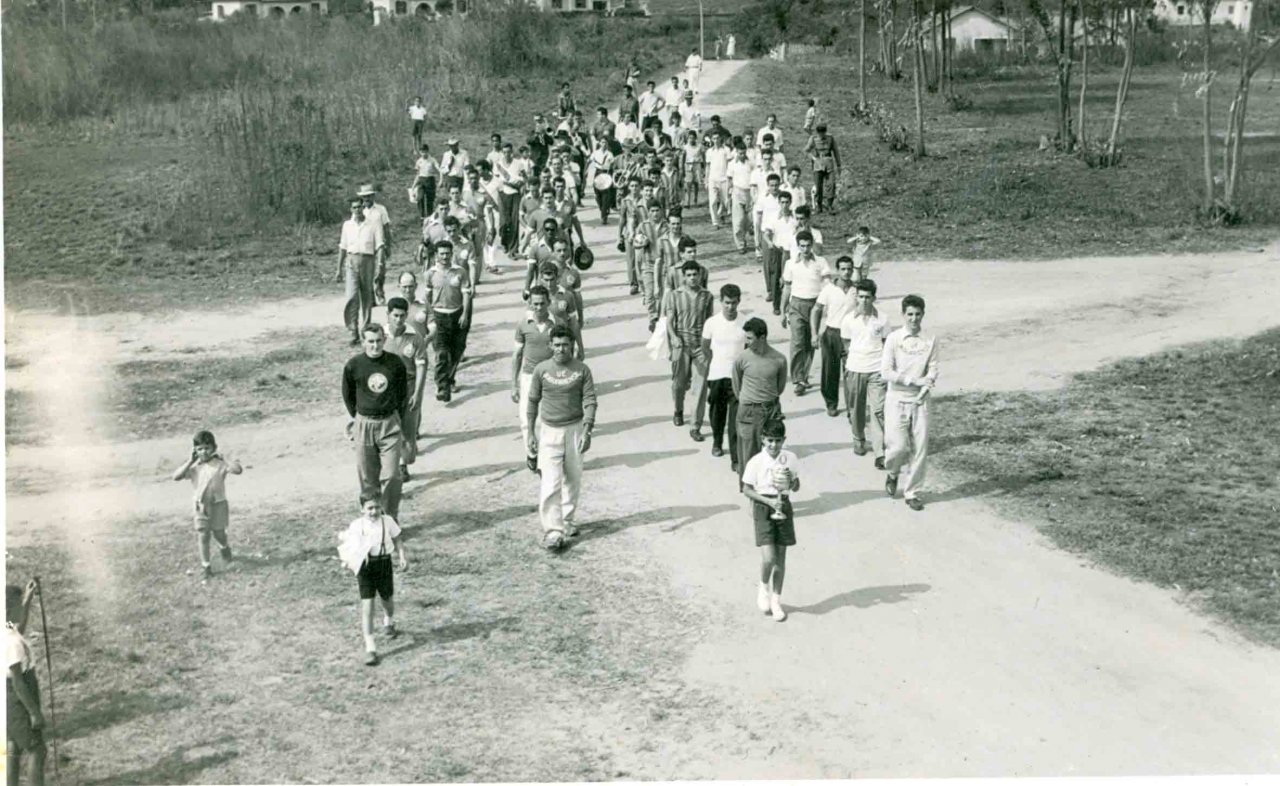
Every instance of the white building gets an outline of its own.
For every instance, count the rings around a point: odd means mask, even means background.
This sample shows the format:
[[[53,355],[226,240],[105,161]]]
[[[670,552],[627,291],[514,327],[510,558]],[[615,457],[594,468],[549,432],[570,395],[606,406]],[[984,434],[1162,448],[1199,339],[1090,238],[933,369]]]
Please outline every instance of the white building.
[[[243,13],[263,17],[283,17],[291,15],[314,14],[327,14],[327,0],[216,0],[212,5],[210,18],[214,20],[222,20],[239,13]]]
[[[372,0],[371,4],[376,22],[388,17],[413,15],[431,17],[453,14],[466,14],[474,0]]]
[[[963,6],[954,9],[949,17],[950,37],[948,42],[952,51],[974,51],[988,53],[1000,53],[1005,51],[1011,43],[1019,40],[1019,29],[1017,25],[972,6]],[[931,18],[923,24],[922,30],[927,41],[933,30],[933,22]]]
[[[1155,17],[1171,25],[1186,26],[1203,24],[1201,4],[1187,0],[1157,0],[1151,14]],[[1215,25],[1229,24],[1240,29],[1247,29],[1252,8],[1252,0],[1219,0],[1211,16],[1211,23]]]

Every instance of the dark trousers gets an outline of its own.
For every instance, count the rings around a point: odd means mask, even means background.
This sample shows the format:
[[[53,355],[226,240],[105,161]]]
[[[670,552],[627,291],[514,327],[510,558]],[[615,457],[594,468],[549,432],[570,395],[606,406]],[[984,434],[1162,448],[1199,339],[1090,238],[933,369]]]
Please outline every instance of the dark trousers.
[[[435,381],[438,390],[453,386],[458,362],[465,350],[467,334],[460,324],[462,309],[452,313],[435,313],[437,331],[435,337],[434,346],[436,353]]]
[[[839,407],[840,390],[843,377],[843,344],[839,328],[827,326],[820,336],[821,365],[820,378],[820,391],[828,409],[835,409]]]
[[[763,442],[762,432],[765,424],[770,421],[784,419],[777,399],[770,402],[760,403],[739,403],[735,423],[738,434],[738,450],[739,478],[748,461],[762,450]]]
[[[767,298],[773,303],[774,313],[778,313],[781,306],[781,298],[782,282],[781,278],[784,261],[783,250],[775,246],[769,246],[764,250],[763,259],[763,273]]]
[[[823,171],[814,171],[814,185],[816,209],[818,211],[824,210],[824,206],[831,207],[834,200],[834,194],[828,194],[828,189],[834,186],[833,172]]]
[[[738,447],[739,440],[736,425],[738,404],[730,378],[710,380],[708,399],[713,443],[713,447],[722,447],[727,423],[730,426],[728,430],[728,441],[729,451],[735,464],[739,462]]]
[[[420,179],[418,183],[419,187],[418,207],[420,212],[420,217],[424,218],[428,215],[433,212],[436,199],[436,178]]]
[[[519,235],[519,204],[520,198],[519,194],[508,194],[504,192],[499,194],[499,208],[501,224],[500,239],[505,252],[510,255],[516,251]]]

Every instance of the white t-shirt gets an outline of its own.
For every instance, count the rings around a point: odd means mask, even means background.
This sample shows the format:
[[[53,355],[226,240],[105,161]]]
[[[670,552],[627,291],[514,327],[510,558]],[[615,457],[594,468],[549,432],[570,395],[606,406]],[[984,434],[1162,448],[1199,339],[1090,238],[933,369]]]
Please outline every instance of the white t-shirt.
[[[853,309],[855,302],[855,289],[851,284],[847,291],[840,288],[833,280],[824,286],[817,299],[817,305],[823,306],[823,328],[839,328],[846,313]]]
[[[766,126],[758,131],[756,137],[756,147],[763,147],[763,139],[766,134],[770,134],[773,138],[775,151],[780,151],[782,147],[782,128],[776,127],[771,129]]]
[[[729,162],[727,169],[728,176],[734,189],[748,190],[751,187],[754,168],[749,161],[740,161],[735,158]]]
[[[765,495],[776,495],[784,491],[775,486],[773,476],[775,467],[784,467],[791,471],[793,478],[799,478],[798,458],[794,453],[783,448],[776,459],[772,457],[764,450],[752,457],[748,462],[743,472],[742,483],[751,485],[758,493]]]
[[[666,92],[665,99],[667,109],[677,106],[683,97],[683,90],[677,85],[669,85],[665,88]]]
[[[809,263],[802,263],[798,256],[787,259],[782,275],[782,281],[791,283],[791,297],[806,299],[816,299],[822,290],[825,278],[829,278],[834,274],[829,265],[823,257],[815,256]]]
[[[791,195],[792,199],[792,210],[808,204],[808,194],[807,190],[804,186],[799,184],[792,186],[784,183],[780,188],[780,192],[784,191]]]
[[[707,178],[709,182],[717,183],[724,181],[728,178],[728,165],[734,156],[731,148],[719,146],[714,146],[705,152],[705,157],[707,165]]]
[[[773,234],[773,245],[790,253],[794,253],[795,245],[795,237],[798,222],[794,214],[784,219],[779,212],[774,212],[767,221],[763,220],[761,224],[762,230],[771,230]]]
[[[731,378],[733,365],[745,348],[743,329],[745,318],[740,312],[733,322],[724,317],[723,313],[716,313],[704,322],[701,338],[711,340],[711,357],[707,379],[712,380]]]
[[[693,104],[681,103],[678,110],[681,122],[681,128],[685,130],[699,131],[701,123],[701,116],[699,111]]]
[[[850,310],[841,320],[840,327],[842,340],[850,341],[846,363],[846,371],[866,374],[879,372],[882,360],[884,343],[890,331],[887,319],[874,310],[872,314],[864,317]]]
[[[427,115],[427,111],[425,107],[415,106],[410,106],[409,111],[412,120],[419,121],[424,121]]]
[[[766,221],[771,221],[780,214],[781,206],[780,201],[773,195],[762,189],[758,194],[754,208],[755,212],[759,215],[762,227]]]
[[[694,74],[702,68],[703,62],[702,58],[697,53],[692,53],[686,60],[685,65],[687,70],[693,74]]]

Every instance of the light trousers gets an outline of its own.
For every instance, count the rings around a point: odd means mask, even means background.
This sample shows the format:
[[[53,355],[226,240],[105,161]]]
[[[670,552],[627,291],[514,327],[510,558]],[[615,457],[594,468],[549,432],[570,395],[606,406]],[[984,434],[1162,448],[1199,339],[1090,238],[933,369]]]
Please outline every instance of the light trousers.
[[[700,428],[704,420],[708,392],[706,380],[709,369],[710,358],[704,351],[701,345],[699,336],[683,337],[683,349],[672,352],[671,362],[672,374],[672,391],[674,412],[683,414],[686,394],[692,387],[695,397],[695,408],[693,414],[694,428]]]
[[[928,400],[917,404],[914,395],[888,391],[885,400],[885,464],[888,474],[899,477],[899,486],[905,498],[915,498],[926,476],[927,462],[928,416],[929,407]]]
[[[580,497],[583,460],[578,444],[582,430],[582,421],[565,426],[552,426],[539,421],[540,434],[539,439],[538,466],[541,473],[540,518],[544,532],[558,531],[563,533],[566,527],[572,525]]]
[[[519,416],[524,448],[527,454],[531,430],[537,428],[537,424],[529,422],[527,406],[532,377],[532,373],[521,372],[519,378]]]
[[[748,201],[741,201],[736,197],[732,202],[731,207],[732,233],[734,244],[740,250],[745,250],[748,246],[752,236],[751,218],[752,214],[752,207]]]
[[[885,400],[886,384],[878,372],[866,373],[846,371],[844,375],[844,383],[847,414],[851,427],[853,439],[856,445],[864,445],[867,441],[867,431],[869,430],[872,449],[876,457],[883,457],[885,453]]]
[[[362,495],[375,496],[380,498],[385,513],[398,520],[402,485],[399,473],[403,443],[400,417],[397,412],[383,418],[369,418],[359,414],[355,416],[354,439],[357,462],[357,475]]]
[[[347,329],[358,338],[362,328],[370,322],[372,309],[374,305],[374,279],[376,271],[376,255],[356,254],[348,254],[344,266],[345,291],[344,322]]]
[[[712,224],[717,227],[729,217],[730,211],[730,185],[728,179],[717,182],[708,182],[708,205]]]
[[[413,464],[416,460],[418,449],[417,442],[421,419],[422,407],[421,396],[415,406],[407,409],[402,425],[403,441],[401,462],[406,465]],[[415,389],[416,381],[413,377],[409,379],[408,388],[411,392]]]
[[[797,298],[793,294],[787,307],[787,315],[790,331],[790,377],[794,385],[808,385],[810,372],[815,352],[811,326],[811,316],[817,298]]]

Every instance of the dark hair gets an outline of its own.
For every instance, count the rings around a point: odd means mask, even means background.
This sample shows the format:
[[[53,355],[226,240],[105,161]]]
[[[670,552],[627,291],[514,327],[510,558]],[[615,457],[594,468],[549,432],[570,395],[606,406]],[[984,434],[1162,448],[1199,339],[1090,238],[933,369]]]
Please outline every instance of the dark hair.
[[[773,133],[765,133],[761,138],[761,142],[771,142],[775,141]]]
[[[379,335],[385,335],[385,331],[383,327],[380,323],[372,322],[367,322],[362,330],[362,334],[369,333],[375,333]]]
[[[389,314],[392,310],[399,309],[407,312],[409,308],[408,301],[404,298],[396,296],[389,299],[387,301],[386,307]]]
[[[820,133],[824,133],[828,130],[826,124],[818,124],[816,127],[816,131]]]
[[[207,430],[200,430],[195,433],[192,441],[194,446],[206,445],[216,449],[217,445],[216,440],[212,432]]]
[[[785,439],[786,435],[786,429],[784,421],[777,418],[765,421],[761,431],[762,438]]]
[[[710,121],[713,122],[720,122],[721,118],[718,114],[717,114],[710,116]]]
[[[855,282],[854,286],[855,290],[863,291],[867,291],[874,297],[877,292],[877,286],[874,280],[870,279],[863,279]]]
[[[553,218],[546,218],[542,223],[542,227],[544,230],[549,229],[554,230],[560,228],[557,220]]]
[[[793,197],[791,193],[784,190],[779,193],[777,197],[780,201],[784,199],[789,202],[793,201]]]
[[[795,235],[795,240],[798,242],[802,240],[806,240],[812,243],[815,241],[811,232],[807,230],[802,230]]]
[[[370,501],[377,501],[381,505],[381,498],[379,494],[369,493],[362,493],[359,498],[360,502],[360,507],[362,508]]]
[[[529,291],[530,299],[536,295],[541,295],[546,296],[549,300],[550,295],[549,291],[545,286],[538,284],[531,287]]]
[[[735,284],[730,283],[722,286],[719,292],[721,298],[741,299],[741,289]]]
[[[866,234],[870,234],[869,227],[865,226],[859,226],[858,231],[860,233]]]
[[[849,263],[852,267],[853,263],[852,257],[845,255],[841,255],[836,259],[835,263],[837,268],[843,263]]]
[[[811,208],[807,204],[796,207],[794,211],[795,215],[806,218],[811,216]]]
[[[696,248],[698,244],[694,238],[685,236],[678,241],[677,248],[678,251],[682,251],[688,248]]]
[[[447,216],[443,222],[443,224],[446,228],[455,227],[460,228],[460,221],[456,217],[451,215],[452,216]]]
[[[434,249],[437,255],[442,249],[448,249],[451,253],[453,249],[453,244],[447,240],[442,240],[435,244]]]
[[[766,183],[780,183],[781,179],[780,175],[776,173],[769,173],[766,178]]]
[[[696,272],[700,272],[701,268],[701,265],[695,261],[691,260],[681,265],[681,273]]]
[[[915,294],[909,294],[902,299],[902,311],[905,312],[908,307],[917,307],[923,311],[925,310],[925,301],[923,297]]]
[[[546,261],[538,269],[540,276],[550,275],[558,277],[560,272],[559,268],[553,261]]]
[[[573,339],[573,332],[567,327],[563,325],[557,325],[551,329],[549,340],[554,340],[558,338],[564,338]]]
[[[793,172],[797,173],[801,173],[802,171],[801,167],[797,165],[793,165],[787,168],[787,172],[789,173]]]
[[[745,322],[743,326],[744,331],[748,332],[757,337],[767,337],[768,333],[767,323],[762,319],[758,317],[752,317]]]

